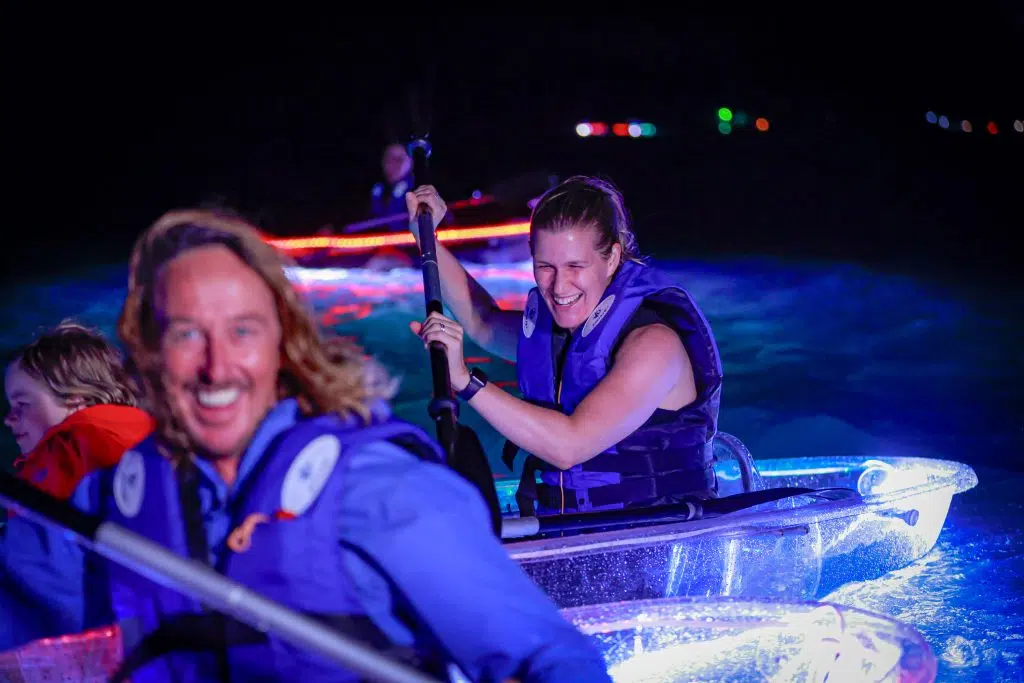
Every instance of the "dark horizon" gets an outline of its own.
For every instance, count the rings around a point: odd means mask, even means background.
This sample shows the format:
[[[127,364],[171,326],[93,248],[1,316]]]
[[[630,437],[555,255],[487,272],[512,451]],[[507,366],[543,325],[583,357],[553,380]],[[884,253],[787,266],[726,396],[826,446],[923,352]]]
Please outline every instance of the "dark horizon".
[[[1024,136],[1011,128],[1024,114],[1018,87],[1023,13],[1008,2],[992,2],[958,15],[906,10],[909,18],[750,15],[737,19],[705,13],[661,30],[655,21],[434,19],[430,41],[399,25],[322,24],[266,33],[211,25],[162,31],[42,27],[38,21],[11,21],[14,73],[8,146],[16,179],[8,189],[18,217],[8,231],[10,270],[17,277],[62,269],[69,259],[120,260],[137,234],[166,210],[218,199],[278,234],[308,234],[324,222],[356,219],[378,174],[378,154],[386,139],[412,130],[409,90],[418,92],[430,117],[435,182],[451,200],[529,172],[605,174],[625,189],[646,252],[699,255],[756,254],[833,259],[961,272],[1007,284],[1015,261],[1000,235],[1020,222],[1019,171]],[[572,133],[577,120],[652,120],[659,132],[650,140],[580,139]],[[773,124],[767,133],[744,130],[725,137],[716,130],[715,110],[722,105],[766,116]],[[971,134],[940,129],[924,120],[928,109],[974,122]],[[998,136],[983,131],[989,120],[1001,122]],[[38,249],[23,243],[46,234]],[[23,231],[44,216],[48,226]]]

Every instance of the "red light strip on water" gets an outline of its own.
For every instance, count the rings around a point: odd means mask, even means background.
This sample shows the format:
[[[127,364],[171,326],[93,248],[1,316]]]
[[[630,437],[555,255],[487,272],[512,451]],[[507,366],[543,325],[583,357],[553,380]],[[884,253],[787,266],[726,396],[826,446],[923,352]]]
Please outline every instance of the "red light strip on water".
[[[407,231],[399,233],[379,233],[357,236],[327,236],[267,239],[271,245],[284,251],[296,251],[326,249],[346,251],[364,251],[389,246],[414,245],[415,241],[413,235]],[[525,235],[529,233],[530,222],[519,222],[506,224],[461,228],[450,228],[437,230],[437,239],[443,243],[454,243],[485,239]]]

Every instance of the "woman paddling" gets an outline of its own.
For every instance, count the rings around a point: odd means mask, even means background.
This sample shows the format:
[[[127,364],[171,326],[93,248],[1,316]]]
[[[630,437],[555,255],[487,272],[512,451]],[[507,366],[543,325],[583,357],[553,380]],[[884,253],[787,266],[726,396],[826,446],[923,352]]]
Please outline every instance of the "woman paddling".
[[[718,488],[712,466],[712,441],[717,429],[722,376],[721,358],[709,324],[687,292],[658,271],[641,263],[620,192],[609,183],[593,177],[575,176],[548,191],[535,206],[531,220],[530,240],[536,286],[529,294],[524,311],[503,310],[440,243],[437,248],[443,296],[456,321],[435,313],[409,327],[427,343],[437,340],[446,346],[453,389],[508,440],[503,460],[511,468],[518,448],[528,452],[516,498],[522,516],[658,505],[686,496],[714,497]],[[521,400],[493,385],[478,368],[468,369],[463,356],[463,332],[490,353],[516,362]],[[447,207],[432,186],[422,186],[406,196],[410,216],[421,202],[431,207],[436,227]]]

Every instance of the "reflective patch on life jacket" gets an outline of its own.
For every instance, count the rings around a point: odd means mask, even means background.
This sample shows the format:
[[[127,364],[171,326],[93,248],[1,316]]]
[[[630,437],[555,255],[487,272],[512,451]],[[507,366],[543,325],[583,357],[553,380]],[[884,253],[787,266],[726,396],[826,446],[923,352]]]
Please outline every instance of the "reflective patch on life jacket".
[[[537,291],[532,291],[529,296],[523,315],[522,330],[524,335],[527,339],[531,338],[534,332],[539,314],[539,307]]]
[[[138,514],[141,508],[145,494],[145,465],[142,455],[133,449],[123,455],[115,472],[112,485],[115,502],[121,513],[127,518],[133,518]]]
[[[295,458],[285,475],[281,491],[281,509],[296,516],[303,514],[313,503],[326,485],[337,463],[341,453],[341,443],[338,437],[332,434],[324,434],[310,441]]]
[[[582,332],[582,337],[587,337],[604,318],[613,305],[616,297],[613,293],[601,301],[595,308],[585,323]]]

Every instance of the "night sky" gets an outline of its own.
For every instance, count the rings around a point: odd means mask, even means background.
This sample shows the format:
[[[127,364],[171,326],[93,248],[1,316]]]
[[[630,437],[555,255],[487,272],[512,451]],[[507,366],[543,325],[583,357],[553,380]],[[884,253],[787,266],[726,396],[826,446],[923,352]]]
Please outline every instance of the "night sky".
[[[682,254],[764,253],[857,260],[918,271],[963,273],[1008,283],[1016,261],[1001,232],[1020,223],[1024,134],[1013,132],[1013,119],[1023,119],[1024,10],[1009,0],[946,8],[910,2],[899,16],[852,10],[727,15],[726,9],[670,15],[617,16],[594,10],[552,19],[508,18],[484,13],[348,19],[259,15],[248,11],[222,16],[145,8],[129,14],[70,13],[50,7],[9,11],[5,26],[8,183],[7,271],[18,277],[67,267],[68,261],[123,261],[134,237],[165,210],[217,199],[278,234],[307,235],[322,223],[361,219],[384,141],[428,125],[434,146],[433,179],[452,200],[530,172],[605,174],[624,188],[646,252]],[[580,139],[572,131],[579,120],[617,121],[631,118],[654,122],[659,133],[652,139]],[[769,118],[771,130],[718,133],[716,111],[723,105]],[[974,123],[972,134],[940,130],[924,120],[928,109]],[[983,131],[988,120],[999,122],[998,136]]]

